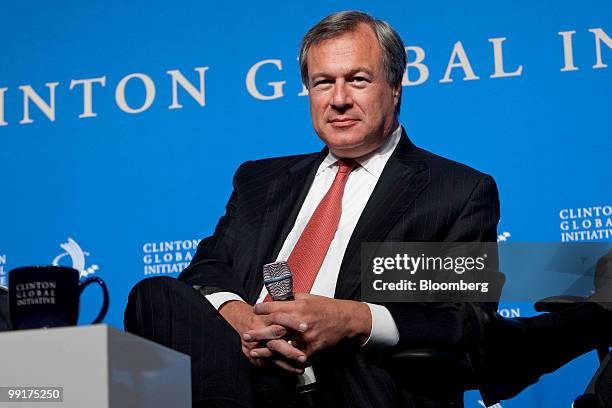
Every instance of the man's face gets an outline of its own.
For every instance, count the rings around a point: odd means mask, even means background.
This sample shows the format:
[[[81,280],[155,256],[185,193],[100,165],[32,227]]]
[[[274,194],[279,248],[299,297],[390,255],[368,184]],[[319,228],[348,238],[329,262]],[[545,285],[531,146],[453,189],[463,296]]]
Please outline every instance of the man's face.
[[[375,34],[369,26],[362,24],[353,31],[322,42],[311,47],[308,52],[307,63],[309,78],[309,98],[312,121],[316,132],[334,154],[340,157],[356,158],[372,152],[380,146],[397,126],[395,115],[395,107],[398,102],[400,89],[389,85],[384,73],[381,51]]]

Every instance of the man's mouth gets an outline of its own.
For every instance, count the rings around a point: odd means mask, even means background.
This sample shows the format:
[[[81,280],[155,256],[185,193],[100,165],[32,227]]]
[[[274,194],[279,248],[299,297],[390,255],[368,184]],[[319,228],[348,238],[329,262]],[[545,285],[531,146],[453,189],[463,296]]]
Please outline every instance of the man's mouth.
[[[334,127],[340,128],[344,127],[348,127],[353,125],[358,122],[358,119],[352,118],[335,118],[331,120],[330,119],[330,124]]]

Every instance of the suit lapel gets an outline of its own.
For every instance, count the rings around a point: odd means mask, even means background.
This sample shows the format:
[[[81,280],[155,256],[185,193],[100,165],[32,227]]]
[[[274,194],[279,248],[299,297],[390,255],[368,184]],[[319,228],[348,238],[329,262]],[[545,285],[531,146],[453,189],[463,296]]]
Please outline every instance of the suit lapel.
[[[299,162],[290,168],[286,175],[274,182],[271,186],[267,196],[269,202],[264,206],[267,208],[266,215],[267,220],[261,233],[261,242],[268,243],[263,253],[264,263],[274,262],[285,240],[292,228],[310,187],[313,182],[318,167],[327,154],[327,147],[317,155],[310,156]]]
[[[282,175],[270,181],[264,193],[260,198],[265,209],[260,229],[257,236],[256,254],[252,266],[256,270],[248,273],[245,287],[251,302],[255,302],[260,294],[263,283],[262,266],[267,263],[274,262],[280,250],[296,219],[310,186],[314,179],[318,166],[327,153],[325,148],[319,155],[315,154],[306,157],[288,169],[284,170]]]
[[[361,272],[360,268],[361,260],[361,243],[366,242],[381,242],[402,215],[426,186],[429,182],[428,168],[417,148],[410,141],[404,131],[395,150],[389,159],[366,205],[350,239],[343,258],[334,297],[344,299],[355,298],[355,292],[359,288],[361,280]]]

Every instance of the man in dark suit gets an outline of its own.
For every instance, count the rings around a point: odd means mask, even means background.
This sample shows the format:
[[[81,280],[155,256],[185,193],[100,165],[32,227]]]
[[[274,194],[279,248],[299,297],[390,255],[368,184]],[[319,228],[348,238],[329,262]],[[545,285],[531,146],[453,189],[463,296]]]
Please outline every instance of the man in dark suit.
[[[327,146],[321,153],[247,162],[236,171],[233,193],[212,237],[202,240],[190,266],[176,280],[159,278],[144,280],[132,291],[126,313],[126,329],[187,353],[192,357],[194,406],[296,406],[295,373],[304,373],[304,366],[313,363],[324,404],[355,407],[434,406],[462,406],[461,401],[436,401],[434,397],[407,399],[400,394],[393,378],[371,358],[383,351],[404,347],[441,347],[462,352],[475,345],[472,317],[458,304],[371,304],[360,301],[360,251],[362,242],[405,241],[463,242],[495,241],[500,208],[495,183],[490,176],[420,149],[409,140],[398,119],[406,57],[402,40],[388,24],[359,12],[334,13],[315,25],[303,39],[300,56],[303,81],[307,85],[314,130]],[[295,275],[296,300],[288,302],[263,302],[267,294],[261,273],[263,264],[287,260]]]

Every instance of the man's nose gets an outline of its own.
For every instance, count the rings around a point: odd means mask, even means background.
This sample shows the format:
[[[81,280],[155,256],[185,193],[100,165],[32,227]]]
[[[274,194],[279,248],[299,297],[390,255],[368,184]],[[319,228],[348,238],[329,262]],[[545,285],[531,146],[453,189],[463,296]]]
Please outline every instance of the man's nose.
[[[334,87],[334,91],[332,96],[331,103],[332,106],[337,109],[341,109],[346,108],[352,105],[352,98],[348,89],[345,83],[337,83]]]

